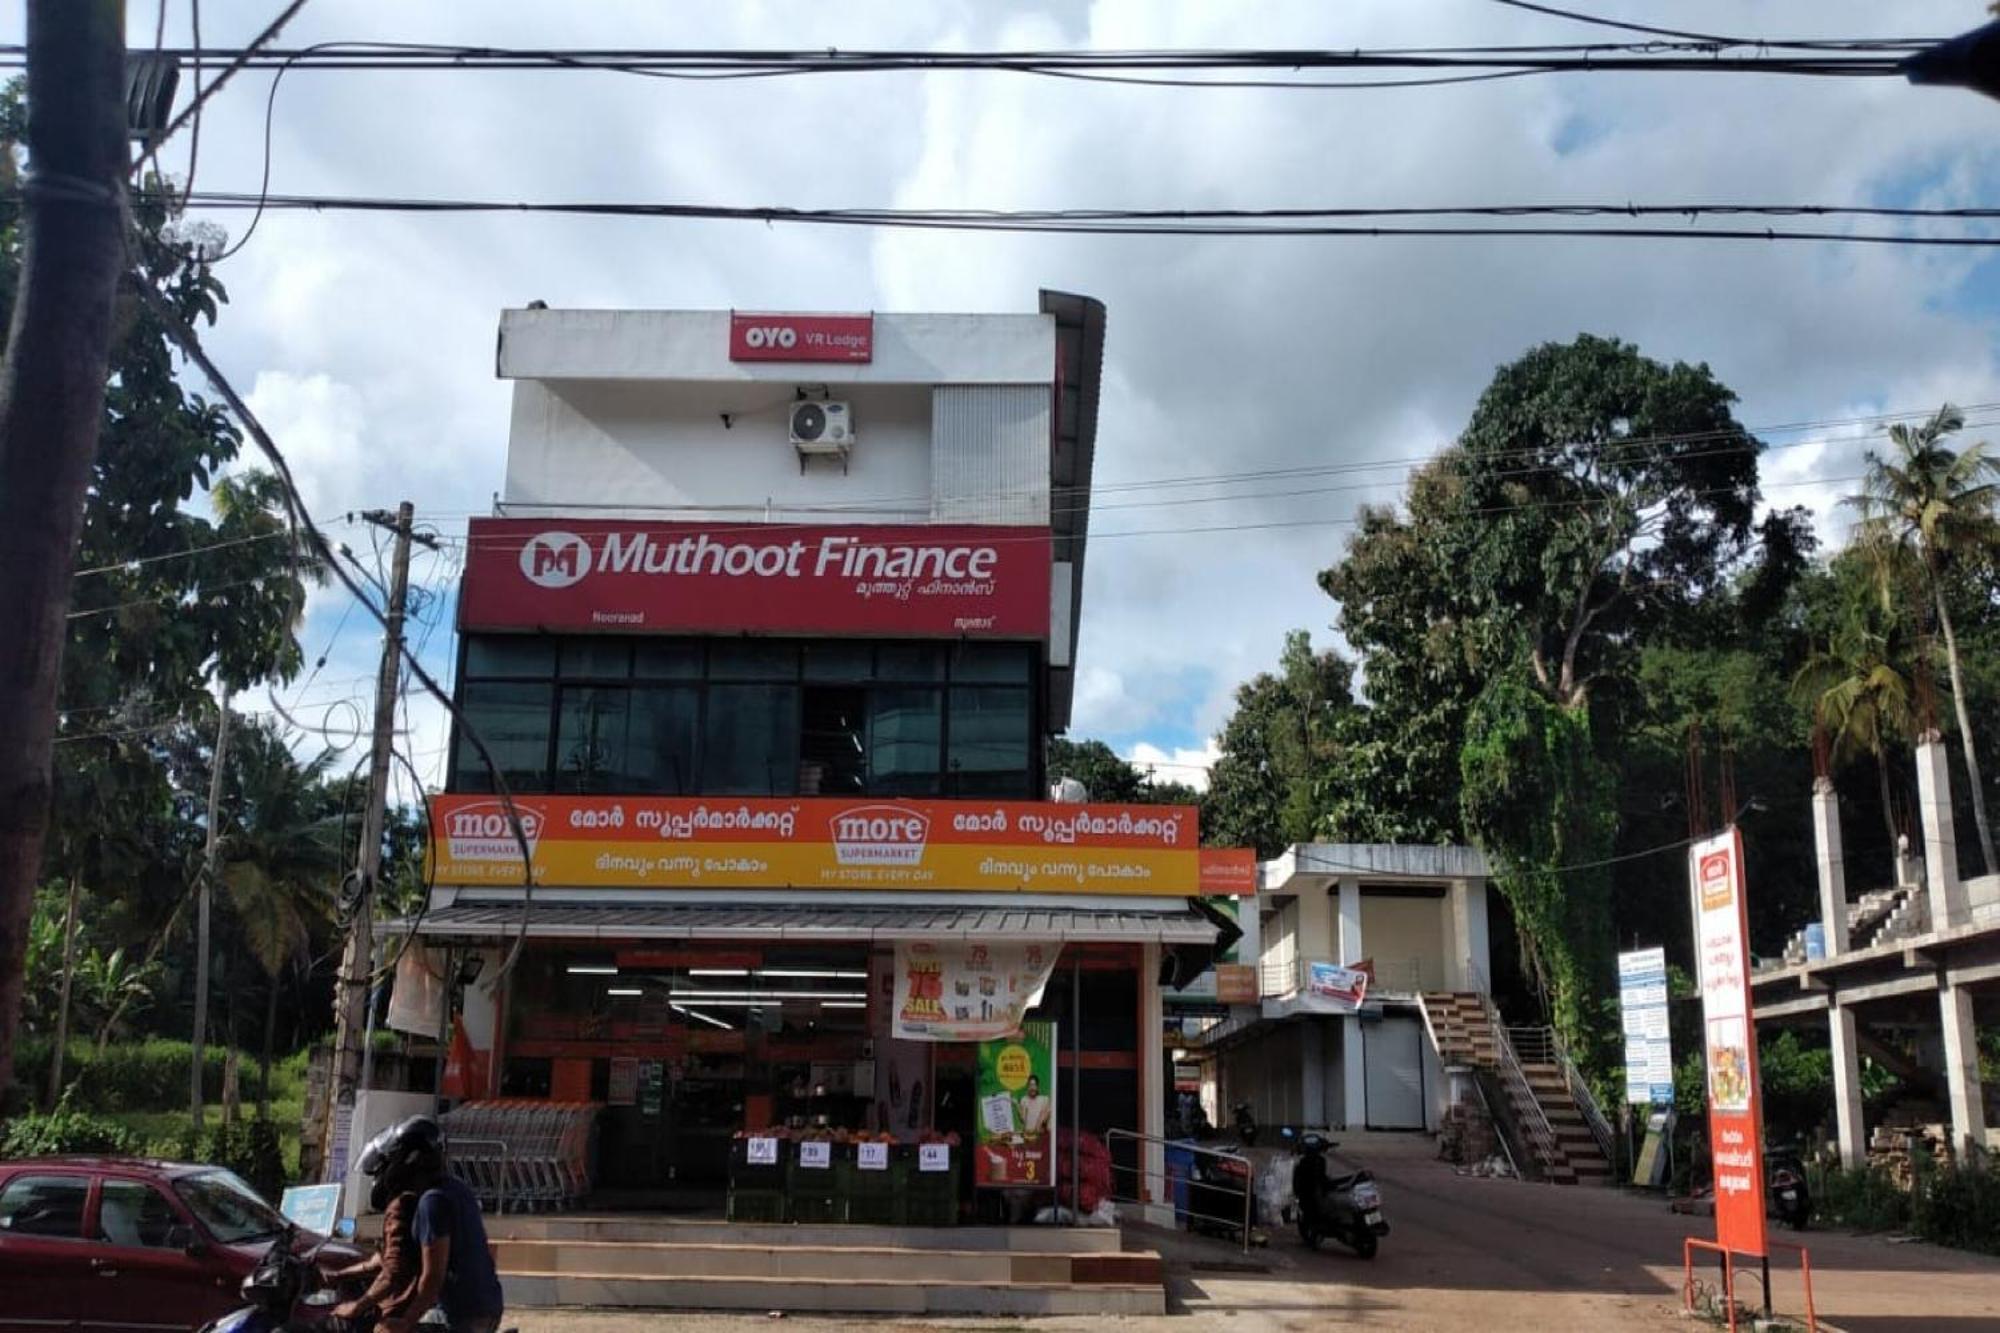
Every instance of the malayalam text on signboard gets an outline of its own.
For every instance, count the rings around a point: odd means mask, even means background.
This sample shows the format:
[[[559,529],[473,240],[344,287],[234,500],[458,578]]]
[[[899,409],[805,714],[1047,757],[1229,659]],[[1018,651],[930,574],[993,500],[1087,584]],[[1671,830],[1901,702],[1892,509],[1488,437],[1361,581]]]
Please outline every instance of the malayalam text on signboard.
[[[1703,1014],[1711,1152],[1714,1179],[1718,1243],[1738,1253],[1761,1256],[1766,1253],[1763,1167],[1756,1039],[1750,1002],[1746,912],[1741,834],[1735,827],[1690,847],[1690,870]]]
[[[1195,808],[1174,806],[1074,805],[1036,802],[878,801],[819,798],[675,798],[539,796],[515,798],[539,885],[603,888],[750,888],[901,889],[1188,896],[1203,892]],[[522,883],[523,859],[505,808],[497,796],[443,795],[431,799],[434,879],[450,886],[508,886]]]
[[[555,519],[474,518],[469,525],[465,575],[460,592],[459,623],[462,630],[540,629],[712,633],[821,633],[1046,638],[1049,634],[1052,556],[1047,528],[950,525],[862,525],[831,527],[777,524],[632,522],[572,518]]]

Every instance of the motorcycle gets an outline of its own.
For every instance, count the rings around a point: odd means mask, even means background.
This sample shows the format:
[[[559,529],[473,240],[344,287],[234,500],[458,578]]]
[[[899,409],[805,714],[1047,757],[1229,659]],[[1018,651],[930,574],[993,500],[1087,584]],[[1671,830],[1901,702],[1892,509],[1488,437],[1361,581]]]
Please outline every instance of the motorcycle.
[[[1258,1126],[1251,1106],[1247,1101],[1235,1104],[1232,1112],[1235,1131],[1242,1145],[1246,1147],[1254,1146],[1258,1133]]]
[[[1323,1239],[1334,1238],[1347,1245],[1362,1259],[1374,1258],[1381,1238],[1391,1230],[1382,1215],[1382,1199],[1373,1175],[1365,1170],[1336,1175],[1327,1172],[1326,1154],[1338,1146],[1317,1134],[1306,1134],[1300,1144],[1301,1155],[1293,1173],[1294,1204],[1301,1241],[1309,1248],[1316,1250]]]
[[[327,1285],[316,1261],[325,1241],[302,1254],[297,1251],[297,1230],[290,1228],[281,1233],[239,1288],[245,1306],[225,1314],[203,1326],[199,1333],[293,1333],[297,1330],[322,1329],[338,1333],[343,1323],[333,1318],[331,1310],[340,1300],[340,1292]]]
[[[1813,1206],[1802,1163],[1793,1151],[1781,1149],[1768,1152],[1766,1156],[1767,1186],[1767,1209],[1772,1216],[1796,1230],[1806,1230]]]

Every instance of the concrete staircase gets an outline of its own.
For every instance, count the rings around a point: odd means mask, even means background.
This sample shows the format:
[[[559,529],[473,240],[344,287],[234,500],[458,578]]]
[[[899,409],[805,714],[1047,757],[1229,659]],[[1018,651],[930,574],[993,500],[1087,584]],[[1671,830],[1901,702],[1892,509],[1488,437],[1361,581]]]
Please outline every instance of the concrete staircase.
[[[1164,1274],[1157,1252],[1125,1250],[1117,1230],[725,1225],[653,1217],[555,1216],[488,1218],[495,1256],[511,1306],[955,1315],[1159,1315],[1165,1312]]]
[[[1850,949],[1858,950],[1921,934],[1929,929],[1928,897],[1922,886],[1905,884],[1867,892],[1847,905]],[[1787,939],[1780,960],[1772,960],[1767,966],[1799,966],[1807,961],[1805,932],[1802,928]]]
[[[1523,1063],[1522,1071],[1556,1139],[1562,1160],[1560,1170],[1552,1170],[1549,1177],[1559,1183],[1611,1184],[1611,1168],[1570,1092],[1566,1075],[1559,1063]]]
[[[1485,997],[1476,992],[1428,992],[1419,996],[1427,1027],[1442,1066],[1469,1066],[1506,1104],[1507,1133],[1520,1144],[1515,1156],[1531,1155],[1542,1179],[1557,1184],[1610,1183],[1612,1172],[1571,1093],[1561,1065],[1548,1058],[1550,1051],[1536,1051],[1520,1057],[1518,1079],[1505,1070],[1505,1051]],[[1535,1145],[1534,1136],[1523,1127],[1545,1120],[1555,1141],[1544,1149]]]

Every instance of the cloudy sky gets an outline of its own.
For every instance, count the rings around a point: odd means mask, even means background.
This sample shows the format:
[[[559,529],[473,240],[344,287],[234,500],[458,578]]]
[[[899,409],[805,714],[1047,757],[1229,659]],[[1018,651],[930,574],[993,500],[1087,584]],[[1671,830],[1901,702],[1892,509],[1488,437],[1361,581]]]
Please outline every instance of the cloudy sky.
[[[1456,433],[1493,369],[1538,342],[1588,331],[1628,338],[1656,357],[1706,361],[1741,397],[1740,417],[1774,446],[1763,471],[1769,501],[1827,509],[1857,471],[1870,415],[2000,401],[1996,268],[1967,252],[1753,243],[972,236],[660,221],[330,215],[271,214],[221,273],[233,296],[210,345],[301,471],[311,505],[368,559],[366,533],[337,516],[406,498],[444,535],[488,509],[502,478],[508,391],[492,374],[497,315],[507,305],[1023,311],[1043,286],[1091,293],[1109,305],[1106,377],[1075,729],[1145,758],[1199,764],[1237,683],[1271,663],[1289,627],[1332,643],[1336,610],[1313,580],[1342,550],[1356,505],[1395,498],[1409,467]],[[1018,207],[1334,206],[1570,201],[1983,204],[2000,146],[2000,103],[1894,81],[1581,74],[1442,88],[1358,92],[1150,89],[973,73],[851,75],[707,85],[593,73],[304,73],[288,75],[274,105],[271,184],[278,192],[815,206]],[[418,5],[382,0],[312,0],[282,41],[388,40],[514,46],[951,48],[1330,47],[1618,40],[1620,35],[1477,0],[1271,3],[645,3]],[[1686,3],[1671,6],[1675,27],[1783,37],[1946,35],[1985,20],[1980,3]],[[315,604],[304,638],[327,665],[282,696],[301,715],[347,733],[365,705],[376,636],[330,592]],[[203,120],[197,183],[203,190],[256,190],[268,74],[236,79]],[[418,559],[427,658],[448,664],[453,549]],[[279,0],[207,0],[200,12],[207,43],[241,45],[280,8]],[[1162,478],[1368,463],[1372,470],[1199,488],[1109,489]],[[408,725],[427,773],[443,770],[437,711],[415,707]],[[1593,11],[1642,21],[1661,7],[1589,0]],[[131,42],[151,45],[155,11],[133,2]],[[168,41],[187,40],[188,5],[168,0]]]

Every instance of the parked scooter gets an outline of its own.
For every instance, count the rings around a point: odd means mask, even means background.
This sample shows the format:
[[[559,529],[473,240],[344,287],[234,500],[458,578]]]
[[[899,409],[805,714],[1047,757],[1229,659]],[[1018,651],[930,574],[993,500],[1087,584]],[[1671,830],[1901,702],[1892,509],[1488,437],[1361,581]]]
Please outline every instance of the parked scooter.
[[[1796,1152],[1790,1149],[1768,1150],[1765,1156],[1767,1211],[1781,1222],[1797,1230],[1806,1230],[1810,1220],[1812,1203],[1803,1165]]]
[[[1308,1133],[1300,1140],[1300,1156],[1293,1173],[1293,1190],[1300,1237],[1307,1247],[1316,1249],[1325,1237],[1339,1240],[1365,1259],[1376,1255],[1380,1238],[1389,1234],[1389,1225],[1383,1220],[1381,1195],[1372,1174],[1364,1170],[1346,1174],[1330,1174],[1326,1156],[1337,1144],[1316,1133]]]

